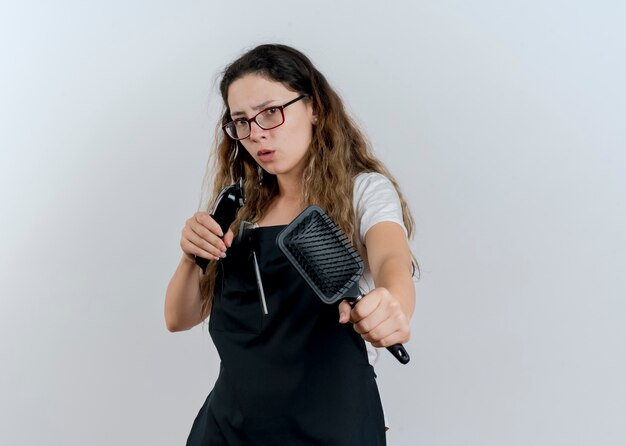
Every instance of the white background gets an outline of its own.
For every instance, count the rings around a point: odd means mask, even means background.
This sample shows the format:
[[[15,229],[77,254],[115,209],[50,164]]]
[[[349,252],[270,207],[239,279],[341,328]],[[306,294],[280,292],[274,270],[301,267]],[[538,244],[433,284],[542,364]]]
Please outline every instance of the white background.
[[[626,445],[626,261],[626,57],[626,5],[618,1],[370,1],[267,1],[263,2],[121,1],[95,2],[60,0],[56,2],[2,2],[0,14],[0,445],[181,445],[216,376],[219,361],[204,326],[174,335],[166,331],[162,315],[165,288],[180,258],[178,240],[184,221],[197,209],[219,101],[214,81],[226,64],[256,44],[275,41],[293,45],[308,54],[342,96],[401,185],[416,215],[417,233],[412,246],[422,266],[410,351],[413,361],[405,368],[384,352],[376,369],[391,427],[389,445]]]

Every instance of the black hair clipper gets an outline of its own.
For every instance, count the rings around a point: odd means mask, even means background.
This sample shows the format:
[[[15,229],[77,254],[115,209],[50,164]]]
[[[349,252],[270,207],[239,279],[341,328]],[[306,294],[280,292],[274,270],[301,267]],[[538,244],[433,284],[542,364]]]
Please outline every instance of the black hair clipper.
[[[240,181],[225,188],[221,191],[209,212],[212,218],[218,223],[225,235],[230,226],[235,220],[237,212],[243,205],[245,201],[243,193],[243,186],[241,178]],[[204,274],[208,265],[209,261],[201,257],[195,256],[195,263],[201,268]]]

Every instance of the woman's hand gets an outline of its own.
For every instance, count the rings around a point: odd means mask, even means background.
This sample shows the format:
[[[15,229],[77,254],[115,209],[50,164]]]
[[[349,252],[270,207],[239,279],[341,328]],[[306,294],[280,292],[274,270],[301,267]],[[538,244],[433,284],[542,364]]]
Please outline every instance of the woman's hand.
[[[186,222],[181,235],[180,246],[188,260],[195,262],[194,256],[198,256],[210,260],[217,260],[226,256],[226,249],[230,247],[234,236],[231,229],[224,235],[218,223],[212,218],[208,212],[197,212],[190,218]]]
[[[352,322],[357,333],[361,334],[362,338],[376,347],[387,347],[398,343],[405,344],[410,338],[409,320],[398,300],[385,288],[379,287],[366,294],[352,309],[346,300],[339,304],[340,323]]]

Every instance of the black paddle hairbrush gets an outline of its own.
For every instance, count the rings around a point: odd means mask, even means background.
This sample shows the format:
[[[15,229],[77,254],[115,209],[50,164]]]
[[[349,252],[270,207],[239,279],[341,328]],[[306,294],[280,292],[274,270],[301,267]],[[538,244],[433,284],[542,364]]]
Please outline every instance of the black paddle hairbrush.
[[[345,235],[325,213],[319,206],[309,206],[280,233],[277,240],[280,249],[313,290],[324,303],[333,304],[345,299],[354,307],[362,297],[358,284],[364,270],[363,262],[359,255]],[[410,359],[409,355],[400,343],[386,348],[403,364],[408,363]]]

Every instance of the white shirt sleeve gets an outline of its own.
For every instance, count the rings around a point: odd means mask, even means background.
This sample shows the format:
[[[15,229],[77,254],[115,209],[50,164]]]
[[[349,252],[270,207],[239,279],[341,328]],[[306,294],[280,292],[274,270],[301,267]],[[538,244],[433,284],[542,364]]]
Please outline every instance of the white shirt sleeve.
[[[399,224],[406,235],[407,231],[402,218],[402,206],[396,189],[386,176],[375,172],[369,172],[358,174],[354,181],[354,212],[359,233],[359,248],[365,246],[365,236],[370,229],[376,224],[385,221],[390,221]]]
[[[378,223],[385,221],[395,222],[402,227],[406,236],[407,232],[403,220],[401,203],[399,197],[395,188],[389,179],[380,173],[370,173],[357,174],[354,185],[353,197],[357,227],[359,232],[359,240],[361,245],[365,246],[365,236],[371,227]]]

